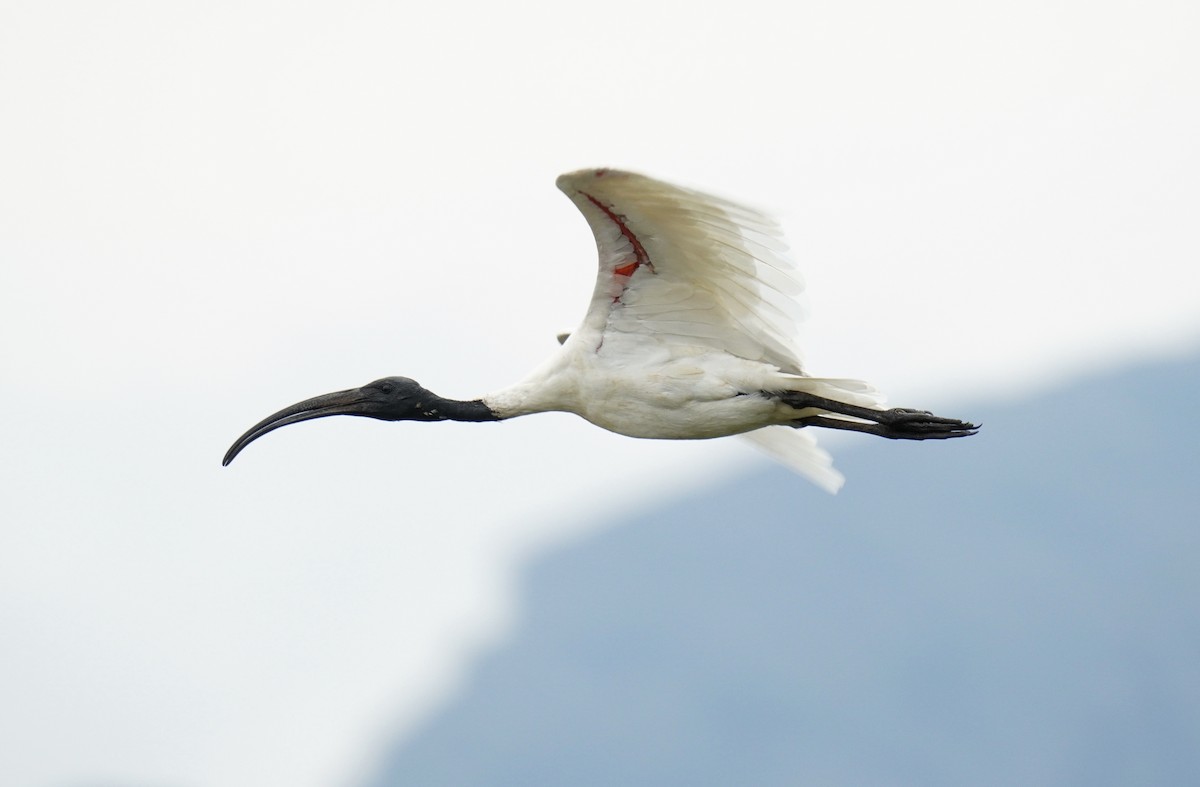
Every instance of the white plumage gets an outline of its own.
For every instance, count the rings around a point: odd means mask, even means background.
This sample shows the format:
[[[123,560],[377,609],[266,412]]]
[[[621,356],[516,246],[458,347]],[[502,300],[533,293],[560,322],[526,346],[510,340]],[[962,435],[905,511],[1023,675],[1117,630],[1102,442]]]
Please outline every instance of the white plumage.
[[[974,425],[913,410],[882,410],[880,393],[863,381],[809,377],[805,372],[795,345],[799,307],[794,297],[802,290],[777,224],[762,214],[732,202],[629,172],[594,168],[560,176],[556,184],[581,211],[595,235],[600,265],[591,301],[582,323],[547,361],[519,383],[469,402],[441,398],[406,378],[386,378],[363,387],[307,400],[270,416],[237,440],[226,457],[226,464],[253,439],[288,423],[336,414],[360,415],[387,420],[499,420],[545,411],[569,411],[613,432],[640,438],[699,439],[741,434],[824,489],[835,492],[844,481],[805,426],[863,431],[898,439],[946,438],[974,434]]]
[[[777,223],[758,212],[726,200],[628,172],[601,169],[562,174],[556,184],[582,212],[595,236],[599,257],[598,277],[585,319],[554,356],[518,385],[483,397],[496,413],[508,416],[551,410],[571,411],[604,428],[636,438],[697,439],[743,434],[764,450],[829,491],[836,491],[845,481],[810,433],[787,426],[765,426],[795,420],[798,414],[772,400],[736,396],[747,391],[797,389],[866,406],[879,405],[882,397],[867,384],[856,380],[823,380],[805,376],[795,343],[800,310],[796,297],[803,289]]]

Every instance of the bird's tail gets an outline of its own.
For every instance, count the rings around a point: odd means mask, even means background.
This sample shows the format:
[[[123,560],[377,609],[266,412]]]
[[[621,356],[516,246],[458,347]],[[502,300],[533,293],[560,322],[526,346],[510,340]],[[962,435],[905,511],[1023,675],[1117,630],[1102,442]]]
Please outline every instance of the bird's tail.
[[[873,408],[882,408],[885,402],[885,396],[871,384],[861,380],[846,378],[826,378],[789,376],[788,388],[848,404]]]
[[[844,476],[834,468],[831,456],[818,445],[816,437],[808,430],[802,430],[787,426],[770,426],[741,435],[778,461],[832,494],[837,492],[845,482]],[[788,388],[863,407],[880,408],[884,402],[884,395],[868,383],[857,379],[839,378],[815,378],[788,374],[783,384]]]

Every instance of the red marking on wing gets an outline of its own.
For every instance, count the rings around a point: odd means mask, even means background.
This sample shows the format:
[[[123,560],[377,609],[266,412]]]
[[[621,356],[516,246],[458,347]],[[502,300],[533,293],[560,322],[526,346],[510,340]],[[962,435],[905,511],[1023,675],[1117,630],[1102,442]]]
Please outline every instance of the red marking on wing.
[[[580,192],[608,218],[616,224],[622,234],[630,244],[635,254],[635,260],[614,270],[620,276],[631,276],[641,265],[645,265],[653,272],[653,266],[643,246],[636,236],[625,223],[625,217],[616,213],[610,208],[586,192]]]

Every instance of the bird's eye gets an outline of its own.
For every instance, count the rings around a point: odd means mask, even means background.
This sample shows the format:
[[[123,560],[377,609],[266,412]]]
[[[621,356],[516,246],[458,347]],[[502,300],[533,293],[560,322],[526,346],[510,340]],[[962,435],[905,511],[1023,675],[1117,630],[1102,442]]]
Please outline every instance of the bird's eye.
[[[380,391],[385,394],[389,395],[393,393],[395,389],[394,385],[390,383],[385,383],[380,386]]]

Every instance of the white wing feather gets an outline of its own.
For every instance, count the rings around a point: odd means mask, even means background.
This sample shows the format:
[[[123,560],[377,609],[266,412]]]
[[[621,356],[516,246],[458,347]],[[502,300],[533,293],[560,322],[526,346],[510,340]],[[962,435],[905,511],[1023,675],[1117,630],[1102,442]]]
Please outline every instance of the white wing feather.
[[[778,461],[811,481],[829,493],[836,494],[845,482],[844,476],[833,467],[832,457],[818,444],[815,436],[805,430],[799,430],[784,426],[769,426],[740,436],[755,445]]]
[[[612,170],[588,170],[561,176],[557,184],[580,208],[596,237],[600,266],[591,304],[581,329],[609,347],[628,338],[643,346],[646,342],[716,350],[749,360],[770,363],[791,374],[801,373],[801,362],[794,345],[800,309],[795,297],[803,289],[776,222],[760,213],[722,199],[634,174]],[[617,271],[639,262],[631,276],[620,276]]]

